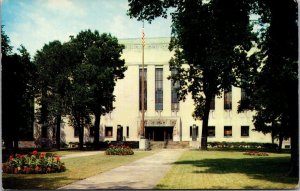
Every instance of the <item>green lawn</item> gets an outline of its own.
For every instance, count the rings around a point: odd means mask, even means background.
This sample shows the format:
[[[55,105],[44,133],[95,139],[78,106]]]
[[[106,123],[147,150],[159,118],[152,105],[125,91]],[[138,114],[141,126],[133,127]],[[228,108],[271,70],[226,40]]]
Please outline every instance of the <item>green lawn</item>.
[[[20,174],[15,175],[13,174],[2,174],[3,188],[8,189],[55,189],[79,180],[95,175],[99,173],[104,172],[122,165],[152,154],[155,152],[151,151],[135,151],[135,155],[123,156],[112,156],[104,155],[103,153],[91,156],[73,158],[62,160],[66,164],[67,171],[61,173],[43,174],[30,174],[32,175]]]
[[[243,155],[243,152],[217,151],[186,151],[172,167],[162,180],[158,184],[156,188],[159,189],[293,189],[297,187],[298,181],[296,178],[285,177],[285,175],[289,168],[289,161],[290,159],[289,154],[269,154],[269,156],[263,157]]]

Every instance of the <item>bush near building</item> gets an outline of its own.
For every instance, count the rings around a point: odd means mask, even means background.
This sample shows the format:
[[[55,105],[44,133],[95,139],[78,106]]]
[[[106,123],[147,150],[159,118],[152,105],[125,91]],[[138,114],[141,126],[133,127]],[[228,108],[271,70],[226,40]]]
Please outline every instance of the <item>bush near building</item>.
[[[108,149],[105,152],[106,155],[133,155],[134,153],[133,151],[129,146],[125,145],[110,145]]]
[[[278,145],[276,144],[269,143],[265,143],[247,142],[224,142],[226,141],[220,142],[217,141],[213,142],[208,142],[208,147],[211,148],[242,148],[259,149],[274,149],[278,148]]]

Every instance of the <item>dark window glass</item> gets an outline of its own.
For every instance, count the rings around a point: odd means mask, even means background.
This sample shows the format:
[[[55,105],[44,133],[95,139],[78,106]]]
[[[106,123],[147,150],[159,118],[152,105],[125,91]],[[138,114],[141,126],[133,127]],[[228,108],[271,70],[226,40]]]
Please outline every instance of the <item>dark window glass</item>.
[[[232,126],[224,126],[224,136],[227,137],[232,136]]]
[[[230,88],[225,90],[224,93],[224,109],[227,110],[231,110],[232,108],[232,93],[231,86]]]
[[[196,128],[196,137],[200,136],[199,135],[199,130],[198,126],[194,127]],[[190,126],[190,137],[192,137],[193,127],[194,126]]]
[[[215,135],[215,126],[208,126],[208,136],[210,137],[214,137]]]
[[[112,137],[113,133],[113,127],[105,127],[105,137]]]
[[[148,69],[144,68],[144,109],[147,110],[147,70]],[[142,110],[142,70],[140,67],[139,72],[139,110]]]
[[[210,110],[215,110],[215,97],[213,97],[210,104]]]
[[[127,126],[126,129],[126,136],[128,139],[129,135],[129,126]]]
[[[48,138],[48,130],[47,126],[42,126],[42,138]]]
[[[163,68],[156,68],[155,71],[155,109],[156,111],[160,111],[163,110]]]
[[[78,137],[79,135],[79,129],[76,125],[74,128],[74,137]]]
[[[176,82],[175,85],[173,80],[171,80],[171,110],[174,111],[178,111],[179,109],[179,101],[177,93],[177,91],[179,87],[179,82]],[[175,75],[177,74],[177,70],[173,69],[171,71],[171,75]]]
[[[245,90],[246,89],[241,88],[241,101],[240,105],[241,109],[247,109],[245,110],[249,109],[249,99]]]
[[[241,136],[249,136],[249,126],[241,126]]]
[[[90,136],[94,136],[94,126],[90,126],[90,127],[89,131],[90,130],[89,134]]]

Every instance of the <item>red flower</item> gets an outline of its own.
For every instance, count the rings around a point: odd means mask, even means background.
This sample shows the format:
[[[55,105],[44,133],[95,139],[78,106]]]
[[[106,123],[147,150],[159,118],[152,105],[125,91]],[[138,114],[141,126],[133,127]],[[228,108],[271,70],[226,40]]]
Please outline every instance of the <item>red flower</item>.
[[[13,160],[13,156],[11,154],[9,159],[10,161]]]
[[[60,161],[60,159],[59,155],[56,155],[56,161]]]
[[[33,155],[37,155],[38,153],[35,149],[32,153]]]
[[[40,158],[44,158],[46,156],[46,152],[41,152],[40,154]]]

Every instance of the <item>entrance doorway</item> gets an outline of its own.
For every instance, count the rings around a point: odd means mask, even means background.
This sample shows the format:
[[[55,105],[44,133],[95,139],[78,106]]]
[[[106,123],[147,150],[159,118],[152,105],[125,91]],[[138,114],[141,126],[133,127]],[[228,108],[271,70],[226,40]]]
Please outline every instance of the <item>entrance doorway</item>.
[[[157,141],[172,140],[173,138],[173,127],[145,127],[145,135],[146,139],[148,139],[152,141]]]

